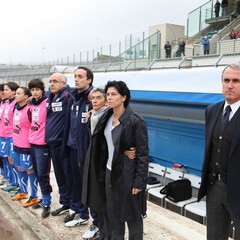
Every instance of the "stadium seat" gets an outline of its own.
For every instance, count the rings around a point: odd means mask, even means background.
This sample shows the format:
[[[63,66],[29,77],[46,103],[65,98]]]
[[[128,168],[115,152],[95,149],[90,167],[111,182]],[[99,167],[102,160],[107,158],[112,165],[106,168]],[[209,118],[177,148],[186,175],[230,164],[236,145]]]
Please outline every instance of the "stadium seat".
[[[164,200],[166,196],[165,194],[161,194],[160,191],[167,183],[173,181],[177,180],[182,179],[183,175],[183,173],[175,170],[171,168],[167,168],[166,171],[164,181],[164,185],[159,187],[151,188],[148,191],[148,199],[151,195],[161,200],[160,201],[160,205],[163,206]]]
[[[154,184],[147,184],[147,191],[151,188],[158,187],[162,185],[164,185],[164,180],[166,172],[166,167],[163,166],[159,164],[155,163],[149,163],[149,177],[154,176],[156,176],[157,180],[159,180],[159,182]]]

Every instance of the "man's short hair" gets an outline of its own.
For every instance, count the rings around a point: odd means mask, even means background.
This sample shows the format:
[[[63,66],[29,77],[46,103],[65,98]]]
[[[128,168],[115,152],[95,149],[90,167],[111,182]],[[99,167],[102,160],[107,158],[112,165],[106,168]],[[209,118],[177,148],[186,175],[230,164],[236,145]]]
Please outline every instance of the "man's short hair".
[[[90,86],[92,86],[94,78],[93,72],[88,68],[83,66],[79,66],[76,70],[81,69],[85,70],[86,72],[87,79],[91,79]]]
[[[240,64],[238,63],[234,63],[232,64],[227,65],[224,69],[223,69],[221,78],[223,81],[223,76],[225,71],[227,70],[225,69],[231,68],[237,71],[240,71]]]
[[[55,74],[57,74],[60,76],[61,80],[62,81],[67,83],[67,78],[63,73],[57,72],[55,73],[54,72],[51,76]]]

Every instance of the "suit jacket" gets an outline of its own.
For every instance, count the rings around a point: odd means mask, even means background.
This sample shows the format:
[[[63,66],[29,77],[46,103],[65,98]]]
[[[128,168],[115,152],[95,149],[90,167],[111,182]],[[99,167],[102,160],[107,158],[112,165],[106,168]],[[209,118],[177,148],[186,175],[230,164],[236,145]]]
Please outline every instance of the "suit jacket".
[[[228,158],[228,162],[227,169],[228,167],[227,176],[227,187],[230,210],[235,217],[240,218],[240,124],[236,124],[233,136],[229,154]],[[207,194],[208,176],[208,166],[210,161],[211,147],[214,128],[217,123],[218,118],[219,114],[222,114],[223,107],[224,105],[224,101],[208,106],[205,113],[206,134],[205,139],[205,153],[203,166],[202,171],[202,178],[201,185],[198,196],[198,202],[202,198]]]

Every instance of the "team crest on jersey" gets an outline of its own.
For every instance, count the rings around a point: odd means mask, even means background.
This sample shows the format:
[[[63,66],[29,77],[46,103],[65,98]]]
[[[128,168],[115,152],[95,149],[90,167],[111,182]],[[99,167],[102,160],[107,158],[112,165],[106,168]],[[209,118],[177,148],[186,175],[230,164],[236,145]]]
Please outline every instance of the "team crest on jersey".
[[[20,112],[15,112],[13,120],[13,123],[16,125],[18,125],[20,120],[21,114]]]
[[[32,113],[32,120],[37,121],[38,121],[40,112],[40,108],[33,108]]]

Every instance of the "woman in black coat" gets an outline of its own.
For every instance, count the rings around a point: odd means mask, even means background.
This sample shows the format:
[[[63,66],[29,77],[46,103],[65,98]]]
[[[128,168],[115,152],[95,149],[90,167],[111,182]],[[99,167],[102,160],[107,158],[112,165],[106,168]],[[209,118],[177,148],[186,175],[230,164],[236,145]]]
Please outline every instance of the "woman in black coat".
[[[146,193],[145,193],[148,171],[149,154],[147,129],[144,120],[137,115],[129,106],[130,92],[125,83],[121,81],[112,81],[107,83],[105,90],[107,94],[107,101],[109,109],[101,118],[95,128],[87,155],[86,162],[90,162],[88,172],[85,176],[82,202],[87,205],[93,210],[97,211],[98,215],[106,211],[110,226],[110,234],[112,239],[124,239],[125,229],[125,222],[127,222],[129,233],[129,239],[143,239],[143,218],[146,214]],[[124,153],[125,151],[131,149],[133,146],[136,150],[136,158],[130,160]]]

